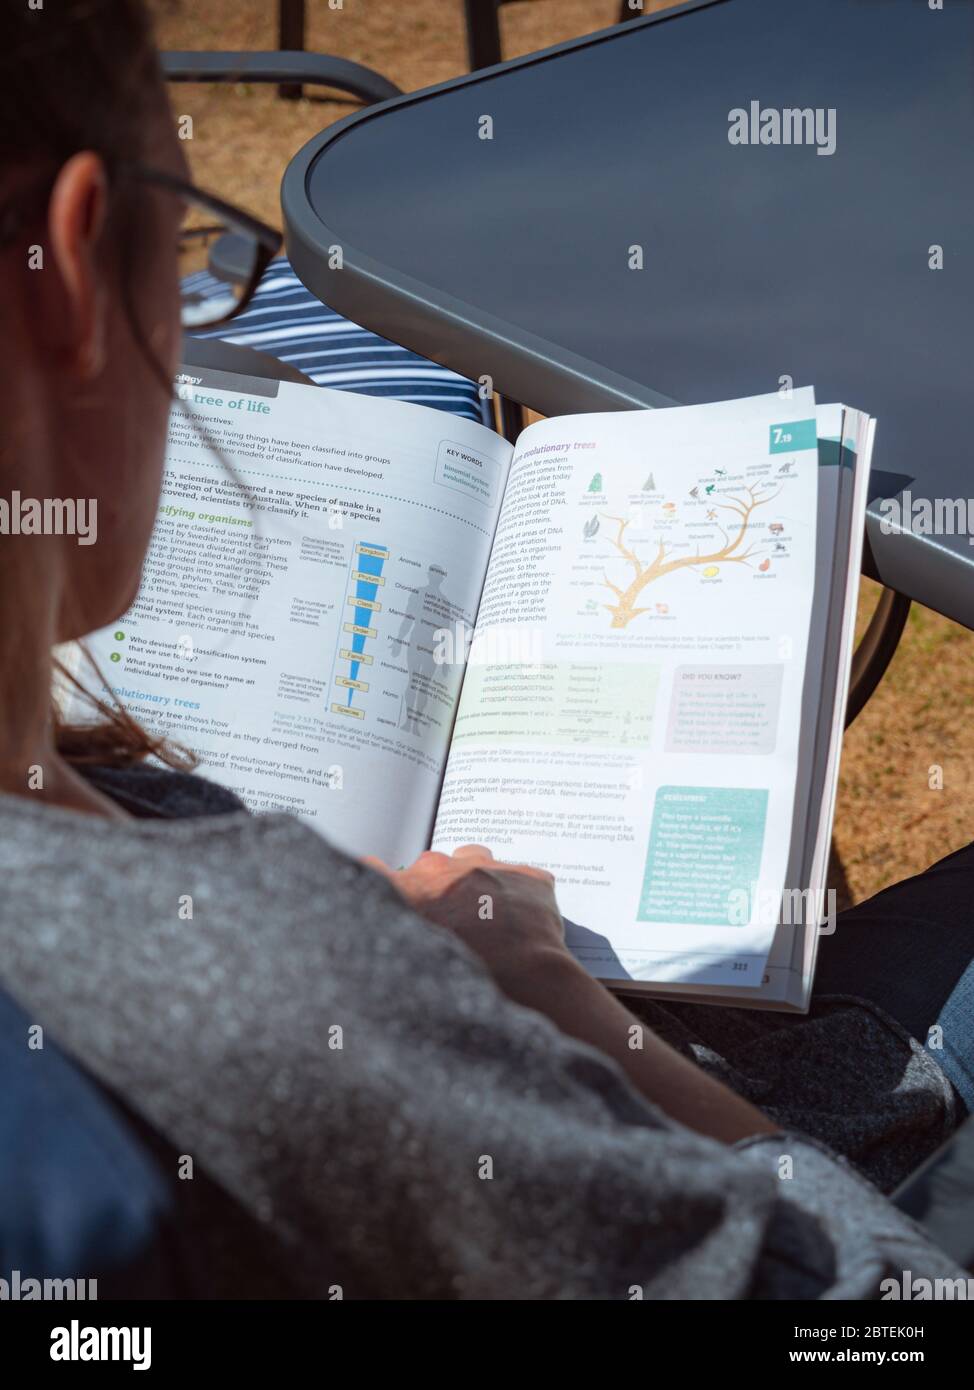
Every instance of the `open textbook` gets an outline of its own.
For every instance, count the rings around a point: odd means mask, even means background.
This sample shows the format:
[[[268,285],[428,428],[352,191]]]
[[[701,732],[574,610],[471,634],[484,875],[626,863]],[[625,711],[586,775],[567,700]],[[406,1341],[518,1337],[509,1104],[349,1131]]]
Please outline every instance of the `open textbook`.
[[[199,755],[202,772],[232,789],[254,810],[296,812],[345,851],[404,866],[423,851],[482,841],[500,857],[552,870],[571,948],[592,973],[618,988],[779,1008],[806,1009],[819,933],[828,927],[826,872],[852,640],[873,421],[845,406],[816,406],[811,388],[722,404],[553,418],[527,427],[514,447],[486,428],[425,407],[189,367],[178,378],[159,516],[134,607],[88,644],[114,695],[149,728],[169,734]]]

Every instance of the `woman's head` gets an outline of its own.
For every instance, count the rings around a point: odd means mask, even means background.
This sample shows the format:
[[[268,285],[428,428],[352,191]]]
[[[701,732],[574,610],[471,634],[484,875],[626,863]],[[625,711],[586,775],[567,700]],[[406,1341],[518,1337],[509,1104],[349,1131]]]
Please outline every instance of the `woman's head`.
[[[50,644],[81,636],[117,618],[134,597],[157,506],[172,374],[179,352],[178,233],[182,211],[178,196],[128,175],[134,160],[179,175],[185,173],[141,0],[67,0],[32,10],[24,0],[0,0],[0,126],[4,133],[0,159],[0,496],[14,511],[14,499],[84,499],[96,524],[94,543],[79,545],[77,535],[0,534],[0,717],[4,736],[24,736],[47,709],[25,693],[50,678]]]
[[[184,170],[141,0],[77,0],[32,11],[22,0],[2,0],[4,52],[0,59],[0,119],[6,136],[0,161],[0,205],[11,233],[0,243],[0,388],[5,426],[0,455],[0,498],[87,499],[97,523],[95,544],[80,546],[72,536],[0,536],[8,565],[0,561],[0,611],[13,599],[6,570],[29,579],[31,593],[53,605],[54,640],[77,637],[114,619],[132,600],[155,513],[169,401],[166,385],[178,358],[179,322],[176,248],[182,208],[176,195],[129,178],[125,167],[138,160],[178,174]]]

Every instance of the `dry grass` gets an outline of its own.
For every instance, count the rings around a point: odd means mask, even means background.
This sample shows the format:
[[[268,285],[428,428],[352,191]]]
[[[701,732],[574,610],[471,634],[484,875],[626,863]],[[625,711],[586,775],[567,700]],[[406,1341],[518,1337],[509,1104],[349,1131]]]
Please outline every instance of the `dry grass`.
[[[966,843],[971,837],[971,803],[967,787],[974,769],[974,746],[967,723],[974,701],[974,635],[932,612],[914,607],[904,640],[882,685],[846,738],[835,838],[834,882],[844,901],[857,901]],[[174,111],[193,116],[192,162],[197,180],[279,226],[278,186],[288,159],[317,131],[356,108],[352,105],[316,97],[296,103],[279,101],[275,89],[258,87],[211,88],[192,85],[173,88]],[[342,9],[330,9],[325,0],[310,0],[308,47],[366,63],[409,91],[446,80],[467,70],[461,0],[345,0]],[[277,45],[275,0],[153,0],[160,45],[171,48],[272,48]],[[501,19],[507,58],[605,27],[617,18],[617,0],[523,0],[505,7]],[[865,582],[859,615],[863,626],[875,601],[875,587]],[[943,790],[930,789],[930,769],[943,769]],[[651,0],[646,9],[665,9],[664,0]]]
[[[223,88],[189,84],[173,87],[174,111],[193,115],[192,161],[200,183],[246,204],[254,213],[279,226],[278,184],[288,160],[314,133],[357,108],[356,104],[314,96],[299,102],[280,101],[275,88],[256,85]],[[444,81],[468,71],[462,0],[343,0],[342,9],[329,9],[328,0],[308,0],[307,48],[357,61],[377,70],[407,92]],[[274,49],[277,45],[277,0],[151,0],[160,47],[178,49]],[[505,57],[513,57],[614,24],[619,11],[618,0],[521,0],[503,7],[501,21]],[[647,10],[666,8],[662,0],[648,0]]]

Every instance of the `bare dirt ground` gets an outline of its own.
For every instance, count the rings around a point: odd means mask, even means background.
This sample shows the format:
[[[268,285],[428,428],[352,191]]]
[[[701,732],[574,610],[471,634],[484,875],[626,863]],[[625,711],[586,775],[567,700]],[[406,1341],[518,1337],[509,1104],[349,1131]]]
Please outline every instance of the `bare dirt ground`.
[[[974,635],[934,613],[914,606],[904,639],[879,690],[846,737],[834,841],[833,881],[842,902],[858,901],[968,842],[972,835],[972,803],[968,788],[974,771],[974,741],[968,721],[974,701]],[[193,116],[192,164],[197,181],[280,226],[278,183],[289,158],[317,131],[357,108],[352,104],[316,96],[294,103],[279,100],[275,89],[257,86],[209,87],[194,84],[172,88],[174,112]],[[308,48],[366,63],[408,91],[446,80],[467,71],[461,0],[346,0],[336,9],[326,0],[309,0]],[[276,47],[276,0],[152,0],[160,46],[168,48],[262,49]],[[502,25],[505,57],[512,57],[608,26],[618,17],[617,0],[522,0],[504,7]],[[863,627],[875,602],[876,587],[864,580],[859,619]],[[646,10],[667,8],[661,0],[647,0]]]

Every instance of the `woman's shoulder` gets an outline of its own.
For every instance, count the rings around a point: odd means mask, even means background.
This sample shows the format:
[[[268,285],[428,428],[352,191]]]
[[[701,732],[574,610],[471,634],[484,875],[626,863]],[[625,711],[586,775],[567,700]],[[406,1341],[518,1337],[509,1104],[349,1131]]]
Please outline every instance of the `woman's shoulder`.
[[[183,819],[243,812],[247,809],[235,793],[197,774],[175,770],[146,763],[120,768],[96,766],[78,768],[79,773],[94,787],[137,818]]]

